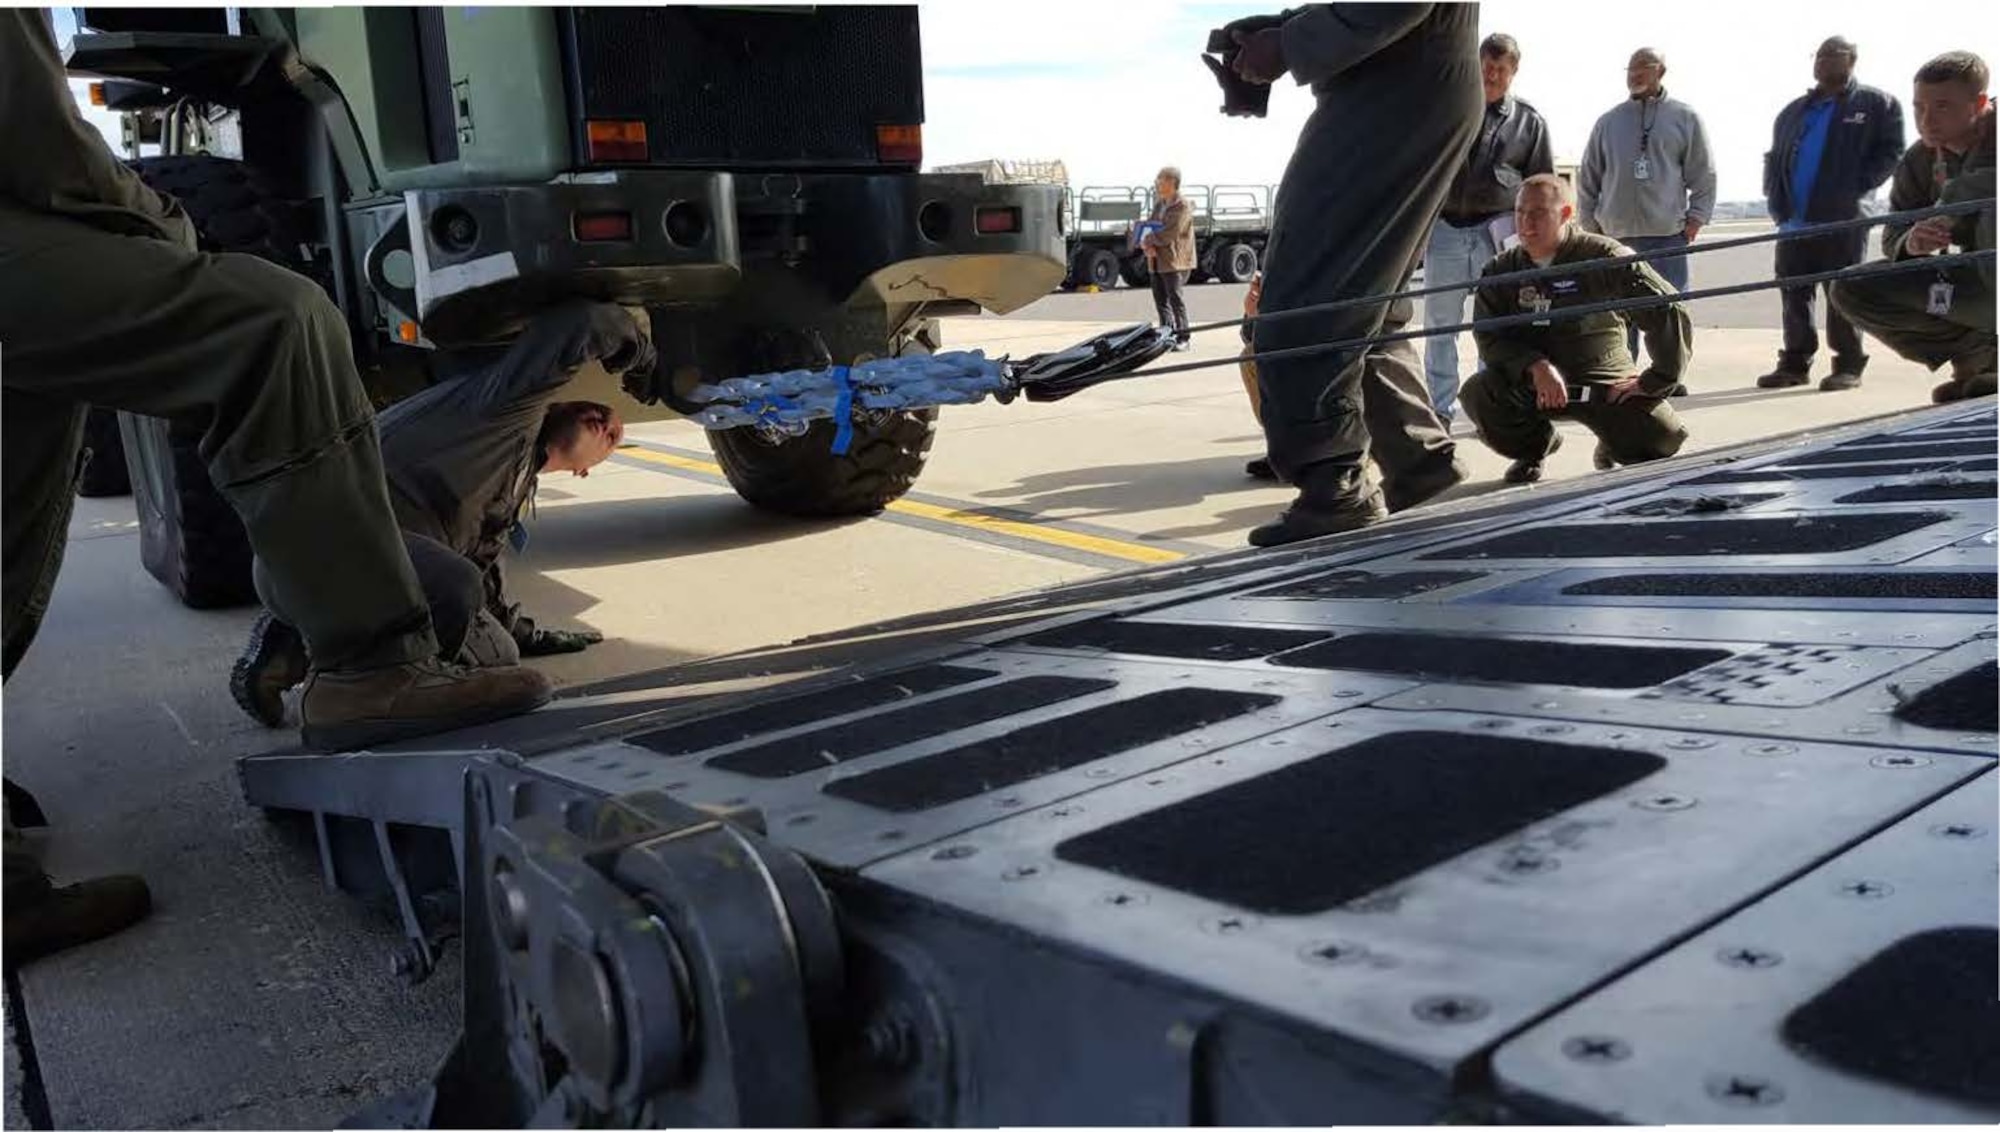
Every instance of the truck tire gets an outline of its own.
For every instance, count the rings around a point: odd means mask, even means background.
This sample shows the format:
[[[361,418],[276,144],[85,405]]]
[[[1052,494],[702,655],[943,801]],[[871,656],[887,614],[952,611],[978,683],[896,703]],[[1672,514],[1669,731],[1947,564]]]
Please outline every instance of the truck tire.
[[[132,492],[116,411],[93,407],[88,410],[84,428],[83,441],[88,455],[77,484],[77,495],[92,498],[123,496]]]
[[[252,555],[245,530],[232,507],[214,489],[197,449],[202,429],[189,423],[123,413],[117,415],[132,473],[132,486],[140,527],[140,551],[143,567],[192,609],[217,609],[249,604],[257,600],[251,573]]]
[[[909,491],[923,469],[935,437],[937,409],[894,413],[874,425],[856,422],[848,454],[838,457],[831,451],[836,429],[831,420],[814,421],[804,436],[772,441],[750,427],[708,432],[709,444],[731,485],[743,500],[759,508],[794,517],[818,518],[874,515]],[[900,353],[925,352],[924,344],[911,340]]]
[[[1120,264],[1118,255],[1105,248],[1086,248],[1078,253],[1078,286],[1096,285],[1100,290],[1109,290],[1115,287],[1120,278]]]
[[[1119,274],[1126,285],[1135,289],[1149,289],[1151,285],[1151,273],[1143,254],[1135,254],[1120,261]]]
[[[1259,265],[1258,251],[1249,245],[1240,243],[1225,246],[1217,253],[1215,261],[1216,277],[1219,281],[1227,283],[1248,283],[1256,273]]]
[[[856,423],[849,452],[843,457],[832,454],[835,427],[829,420],[814,421],[805,435],[773,442],[749,427],[709,433],[710,444],[731,485],[745,501],[760,508],[793,517],[823,518],[873,515],[906,493],[914,484],[925,463],[935,435],[936,409],[896,413],[872,427]]]
[[[197,449],[204,429],[196,423],[120,414],[126,459],[139,512],[141,560],[147,570],[192,608],[223,608],[257,601],[251,578],[252,555],[246,533],[237,514],[213,486]],[[300,222],[298,204],[285,198],[252,167],[236,161],[201,154],[140,159],[129,163],[144,183],[179,200],[195,227],[201,251],[252,254],[304,275],[330,291],[330,270],[309,251],[309,237]]]

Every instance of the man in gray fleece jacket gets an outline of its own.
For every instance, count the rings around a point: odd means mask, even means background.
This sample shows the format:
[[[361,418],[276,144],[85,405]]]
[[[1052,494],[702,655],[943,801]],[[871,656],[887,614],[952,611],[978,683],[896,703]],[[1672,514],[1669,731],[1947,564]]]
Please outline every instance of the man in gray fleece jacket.
[[[1577,176],[1577,223],[1586,231],[1610,236],[1639,252],[1689,245],[1711,218],[1718,184],[1704,127],[1699,115],[1688,105],[1668,97],[1662,84],[1666,70],[1664,56],[1653,48],[1642,48],[1632,55],[1627,67],[1628,100],[1601,116],[1592,129]],[[1661,275],[1681,291],[1689,287],[1686,258],[1671,256],[1649,262]],[[1636,328],[1627,335],[1630,347],[1637,351]]]

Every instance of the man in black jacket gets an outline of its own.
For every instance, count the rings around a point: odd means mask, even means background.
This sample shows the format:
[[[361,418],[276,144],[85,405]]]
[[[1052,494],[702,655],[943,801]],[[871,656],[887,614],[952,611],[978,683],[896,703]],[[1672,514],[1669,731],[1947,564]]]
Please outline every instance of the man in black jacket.
[[[1888,178],[1903,153],[1904,141],[1903,111],[1894,96],[1854,81],[1856,47],[1838,35],[1821,44],[1814,61],[1815,87],[1785,107],[1775,121],[1772,149],[1765,156],[1765,190],[1770,216],[1783,229],[1860,217],[1860,201]],[[1757,380],[1762,389],[1807,385],[1818,340],[1815,328],[1816,286],[1785,288],[1782,294],[1784,342],[1776,369]],[[1784,241],[1776,246],[1775,271],[1781,277],[1835,270],[1860,263],[1867,243],[1865,229]],[[1832,372],[1819,383],[1823,391],[1858,388],[1867,360],[1859,330],[1829,302],[1826,333],[1834,353]]]
[[[1455,175],[1439,216],[1430,229],[1424,264],[1426,287],[1465,282],[1468,290],[1438,293],[1425,298],[1424,323],[1431,328],[1462,323],[1470,286],[1488,262],[1503,252],[1514,222],[1515,193],[1526,178],[1555,171],[1548,125],[1533,106],[1509,92],[1520,63],[1520,46],[1512,36],[1494,32],[1480,46],[1480,62],[1486,111],[1480,130]],[[1439,419],[1449,425],[1455,413],[1460,385],[1458,334],[1439,334],[1425,340],[1427,384]]]

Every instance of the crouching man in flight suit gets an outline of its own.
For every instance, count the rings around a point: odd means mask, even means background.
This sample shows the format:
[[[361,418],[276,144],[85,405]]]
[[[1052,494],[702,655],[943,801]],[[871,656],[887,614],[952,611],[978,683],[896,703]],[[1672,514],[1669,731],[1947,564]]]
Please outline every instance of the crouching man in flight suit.
[[[474,368],[387,409],[377,418],[389,496],[430,611],[441,658],[474,667],[517,665],[522,657],[578,651],[603,639],[599,633],[542,629],[506,600],[501,559],[504,544],[525,545],[522,515],[533,499],[539,474],[566,471],[581,477],[608,458],[623,438],[623,425],[609,405],[557,399],[581,367],[595,360],[614,374],[651,367],[655,355],[641,317],[615,305],[577,300],[547,310],[510,346],[475,362]],[[269,598],[231,675],[231,695],[246,712],[273,728],[283,722],[283,693],[304,678],[310,659],[287,607]],[[258,592],[268,594],[259,560]]]
[[[1665,303],[1623,313],[1643,335],[1651,365],[1636,374],[1621,314],[1608,312],[1567,320],[1474,331],[1483,370],[1467,381],[1460,399],[1486,445],[1514,461],[1504,476],[1507,483],[1526,484],[1542,479],[1544,460],[1562,444],[1550,417],[1563,415],[1581,422],[1599,438],[1594,463],[1599,469],[1666,458],[1677,453],[1687,438],[1686,427],[1663,397],[1682,380],[1690,353],[1691,322],[1679,303]],[[1494,258],[1481,273],[1490,276],[1561,264],[1601,261],[1632,254],[1615,240],[1576,229],[1565,183],[1552,174],[1529,177],[1518,190],[1515,216],[1521,245]],[[1677,295],[1676,289],[1644,262],[1521,283],[1481,286],[1475,296],[1475,318],[1483,320],[1636,297]],[[1587,386],[1593,397],[1580,403],[1569,398],[1567,385]]]

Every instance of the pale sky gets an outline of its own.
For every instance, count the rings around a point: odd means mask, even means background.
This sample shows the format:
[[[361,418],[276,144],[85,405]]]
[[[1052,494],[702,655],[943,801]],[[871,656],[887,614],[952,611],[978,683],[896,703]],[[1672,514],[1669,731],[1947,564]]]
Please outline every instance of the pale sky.
[[[1273,92],[1268,119],[1229,119],[1220,114],[1221,93],[1198,59],[1208,29],[1242,16],[1277,10],[1252,4],[1014,0],[1001,4],[929,0],[921,3],[927,84],[926,161],[946,163],[994,157],[1062,159],[1074,185],[1148,183],[1159,165],[1178,164],[1189,183],[1276,183],[1311,106],[1311,92],[1284,79]],[[1811,57],[1822,40],[1837,33],[1857,42],[1859,80],[1883,89],[1905,104],[1906,130],[1912,74],[1940,51],[1967,48],[2000,65],[2000,5],[1952,0],[1911,3],[1854,0],[1637,3],[1622,0],[1489,0],[1481,6],[1482,34],[1503,30],[1520,40],[1524,60],[1513,91],[1536,105],[1551,125],[1558,161],[1579,158],[1595,118],[1624,98],[1624,64],[1635,47],[1652,46],[1666,53],[1666,89],[1700,113],[1711,136],[1723,201],[1761,198],[1762,159],[1777,110],[1811,85]]]
[[[1312,102],[1310,92],[1285,80],[1274,90],[1268,119],[1231,119],[1219,114],[1220,92],[1197,58],[1209,29],[1244,15],[1275,10],[1246,3],[1085,0],[922,0],[927,165],[1003,157],[1063,159],[1074,185],[1147,183],[1161,164],[1179,164],[1189,183],[1276,183]],[[1621,0],[1489,0],[1481,7],[1482,32],[1507,31],[1522,43],[1523,63],[1514,91],[1540,108],[1553,130],[1558,161],[1578,158],[1595,118],[1624,98],[1623,67],[1633,48],[1650,45],[1666,53],[1668,91],[1700,112],[1710,133],[1724,201],[1761,197],[1762,158],[1776,111],[1811,85],[1811,56],[1824,37],[1841,33],[1859,44],[1858,77],[1907,103],[1915,68],[1940,51],[1965,48],[2000,66],[2000,4],[1949,0],[1917,4],[1860,0],[1696,0],[1644,4]],[[108,114],[91,115],[114,138],[116,123]]]

